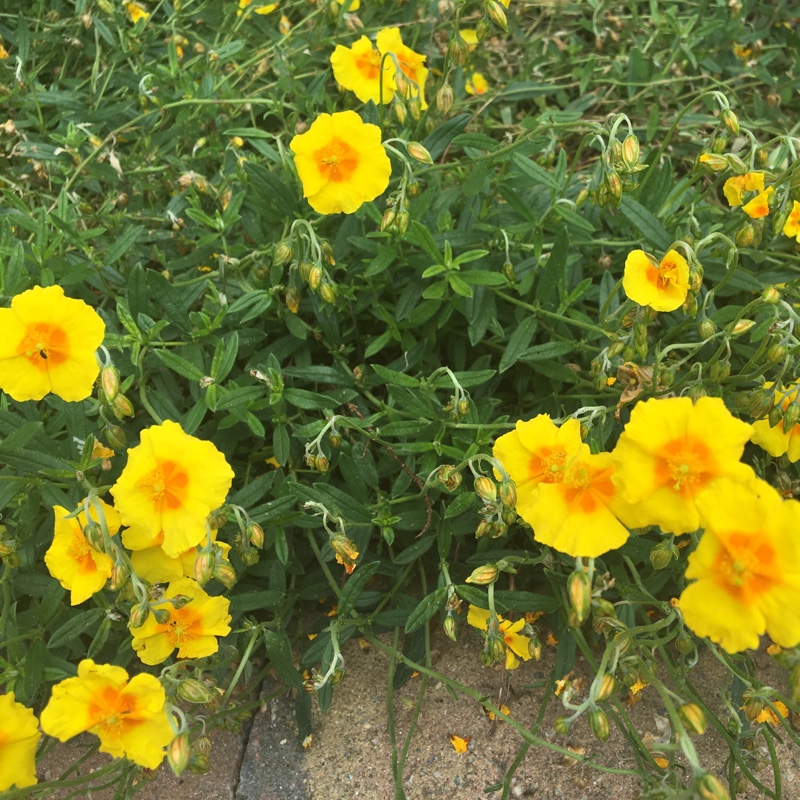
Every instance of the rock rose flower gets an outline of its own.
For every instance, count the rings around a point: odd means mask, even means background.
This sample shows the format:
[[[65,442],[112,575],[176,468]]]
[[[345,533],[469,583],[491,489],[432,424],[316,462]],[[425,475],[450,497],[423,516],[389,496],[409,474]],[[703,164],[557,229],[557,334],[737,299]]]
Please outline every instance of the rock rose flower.
[[[62,287],[54,286],[43,288],[37,286],[14,297],[9,308],[0,308],[0,388],[17,401],[39,400],[51,392],[68,401],[80,401],[90,396],[100,369],[94,353],[104,339],[105,324],[96,311],[81,300],[65,297]]]
[[[519,634],[525,625],[525,619],[520,619],[513,623],[498,615],[499,625],[499,632],[505,648],[505,665],[507,670],[516,669],[519,665],[521,660],[526,661],[531,659],[529,648],[530,637]],[[488,632],[490,616],[490,611],[470,604],[467,619],[469,625],[483,631]]]
[[[383,60],[383,75],[381,80],[381,71],[382,55],[372,44],[368,37],[363,36],[349,48],[338,44],[330,58],[335,80],[344,88],[353,92],[361,102],[373,101],[375,104],[392,102],[394,94],[394,82],[392,76],[392,62],[388,59]]]
[[[32,710],[15,701],[15,696],[13,692],[0,695],[0,792],[4,792],[12,787],[23,788],[37,783],[35,763],[35,754],[41,735],[38,728],[38,722]]]
[[[655,263],[654,259],[642,250],[633,250],[626,259],[623,281],[623,287],[628,297],[639,305],[648,306],[657,311],[667,312],[675,310],[681,306],[687,297],[689,286],[689,267],[685,258],[675,250],[669,250],[659,264]]]

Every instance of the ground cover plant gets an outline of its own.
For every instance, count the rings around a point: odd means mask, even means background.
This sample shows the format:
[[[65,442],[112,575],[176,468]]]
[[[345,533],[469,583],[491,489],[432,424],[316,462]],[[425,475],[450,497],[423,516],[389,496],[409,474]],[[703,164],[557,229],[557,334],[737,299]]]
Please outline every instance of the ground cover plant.
[[[469,702],[481,702],[521,738],[520,758],[488,796],[508,797],[514,769],[529,746],[549,747],[595,769],[637,775],[646,798],[734,797],[752,783],[768,797],[783,796],[775,741],[799,743],[800,623],[798,338],[800,193],[796,129],[800,41],[791,4],[706,0],[660,4],[513,0],[397,2],[37,0],[24,9],[0,9],[0,296],[0,686],[0,791],[9,799],[112,786],[129,798],[165,759],[176,773],[210,769],[209,728],[241,724],[255,704],[245,691],[271,670],[294,692],[300,737],[311,744],[311,703],[326,709],[346,671],[340,645],[355,635],[390,653],[396,686],[416,672],[445,685]],[[547,640],[558,650],[545,701],[564,705],[553,741],[515,721],[512,711],[431,667],[431,626],[475,642],[474,657],[523,687]],[[36,765],[54,745],[88,730],[109,762],[91,776],[37,782]],[[602,742],[619,726],[636,762],[630,770],[565,749],[569,729],[586,724]],[[619,698],[644,687],[660,695],[671,727],[659,741],[643,741]],[[703,651],[726,666],[722,715],[694,688],[692,670]],[[725,765],[700,764],[692,741],[711,725],[730,747]],[[750,654],[761,645],[786,670],[783,686],[763,686]],[[763,743],[772,758],[771,786],[754,775],[754,753]],[[588,686],[568,679],[578,651],[596,672]],[[391,731],[399,799],[405,750]]]

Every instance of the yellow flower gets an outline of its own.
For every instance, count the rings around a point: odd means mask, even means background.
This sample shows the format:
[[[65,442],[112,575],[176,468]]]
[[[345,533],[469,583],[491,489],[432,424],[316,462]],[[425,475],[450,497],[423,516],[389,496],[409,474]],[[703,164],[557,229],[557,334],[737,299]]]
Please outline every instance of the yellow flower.
[[[428,73],[427,69],[424,65],[427,56],[417,53],[403,44],[399,27],[381,29],[377,35],[377,47],[381,54],[394,53],[400,68],[406,79],[405,91],[399,92],[406,98],[419,98],[422,111],[428,107],[424,95],[424,88]],[[390,74],[394,75],[397,71],[391,61]],[[393,77],[393,83],[397,79]]]
[[[694,405],[689,397],[653,398],[635,405],[628,423],[611,455],[617,467],[614,479],[629,507],[615,509],[620,519],[630,527],[658,524],[664,532],[678,534],[692,532],[701,526],[701,518],[696,501],[706,493],[715,491],[719,478],[730,478],[741,483],[748,483],[754,477],[751,468],[739,462],[745,445],[752,433],[752,426],[734,418],[720,398],[702,397]]]
[[[769,706],[765,706],[763,710],[755,717],[754,722],[759,723],[766,723],[774,727],[778,725],[780,721],[777,714]],[[789,710],[785,704],[779,700],[775,700],[773,704],[776,708],[778,712],[783,718],[787,718],[789,714]]]
[[[500,3],[507,9],[509,8],[511,0],[499,0]]]
[[[526,661],[531,659],[529,648],[530,637],[522,635],[518,632],[525,626],[525,620],[521,619],[513,623],[497,615],[499,626],[499,632],[505,647],[505,665],[507,670],[516,669],[519,665],[519,659]],[[489,631],[490,611],[471,605],[469,607],[467,621],[469,625],[483,631]]]
[[[359,10],[361,4],[361,0],[349,0],[347,11],[352,12]],[[336,0],[340,6],[344,6],[347,0]]]
[[[521,517],[533,527],[534,537],[537,541],[569,555],[593,558],[620,547],[628,540],[629,531],[616,517],[613,509],[620,504],[619,491],[611,479],[614,469],[610,454],[602,453],[572,459],[567,465],[562,482],[539,485],[536,501],[523,509],[517,508]]]
[[[131,562],[134,570],[139,577],[151,583],[168,583],[183,577],[195,577],[195,564],[198,554],[198,547],[192,547],[175,557],[168,556],[162,548],[163,536],[149,537],[140,529],[128,529],[122,533],[122,541],[125,547],[131,550]],[[227,543],[218,542],[226,557],[231,548]],[[212,530],[212,539],[216,541],[218,531]]]
[[[800,202],[795,201],[783,227],[783,234],[790,238],[796,238],[797,242],[800,243]]]
[[[37,286],[14,297],[9,308],[0,309],[0,388],[17,401],[39,400],[51,392],[68,401],[79,401],[91,396],[93,384],[99,372],[95,351],[103,341],[106,325],[96,312],[83,301],[65,297],[62,287],[56,286],[44,288]]]
[[[668,251],[660,263],[656,265],[653,258],[641,250],[634,250],[627,256],[623,279],[623,288],[630,299],[642,306],[648,306],[657,311],[673,311],[680,307],[686,299],[689,287],[689,267],[684,257],[674,250]]]
[[[0,60],[5,60],[9,58],[9,53],[2,43],[0,43]]]
[[[164,600],[182,595],[192,599],[180,608],[168,602],[156,604],[152,607],[166,611],[169,615],[169,621],[159,624],[152,611],[142,626],[131,629],[133,639],[132,646],[144,663],[150,665],[160,664],[168,658],[177,647],[179,658],[201,658],[217,652],[219,648],[217,637],[226,636],[230,631],[229,599],[221,597],[210,597],[193,579],[181,578],[170,583],[164,594]]]
[[[133,24],[137,24],[140,19],[148,20],[151,15],[142,6],[135,2],[130,2],[126,4],[126,9]]]
[[[745,193],[750,191],[763,192],[765,172],[750,172],[743,175],[732,177],[727,179],[723,187],[723,192],[728,202],[731,207],[737,207],[743,205]]]
[[[468,29],[460,29],[459,34],[463,41],[467,43],[470,52],[474,51],[478,46],[479,42],[476,29]]]
[[[471,76],[467,80],[465,86],[465,91],[471,95],[482,95],[486,93],[489,87],[488,81],[486,79],[480,72],[473,72]]]
[[[771,427],[768,419],[762,419],[754,422],[752,426],[753,432],[751,440],[772,456],[777,457],[787,454],[789,461],[794,463],[800,460],[800,425],[796,424],[788,432],[784,430],[783,420],[773,427]],[[797,402],[800,389],[800,382],[796,382],[781,392],[775,392],[775,400],[781,407],[785,411],[791,403]],[[773,386],[773,382],[766,382],[763,387],[768,389]]]
[[[174,558],[200,542],[206,533],[206,519],[209,513],[223,504],[232,482],[233,473],[224,456],[211,442],[203,441],[185,433],[177,422],[165,421],[162,425],[151,427],[141,432],[141,443],[128,451],[128,462],[111,491],[123,523],[131,528],[133,532],[152,538],[163,536],[162,547],[167,555]]]
[[[278,7],[279,3],[271,3],[265,5],[255,6],[252,10],[255,14],[262,15],[267,15],[273,12]],[[236,16],[240,16],[248,9],[252,2],[252,0],[239,0],[238,5],[239,9]]]
[[[719,481],[712,491],[707,491],[696,502],[705,521],[705,531],[696,550],[689,557],[686,578],[693,581],[680,596],[680,609],[686,623],[698,636],[708,637],[731,653],[758,647],[760,635],[766,631],[781,647],[793,647],[800,642],[800,616],[790,611],[800,607],[800,551],[797,540],[797,531],[800,526],[800,502],[782,499],[777,491],[763,481],[755,479],[743,490],[742,484],[732,481]]]
[[[381,132],[378,126],[365,123],[353,110],[318,116],[306,132],[293,138],[289,146],[295,154],[295,163],[304,191],[304,196],[315,211],[322,214],[353,213],[365,202],[373,200],[386,190],[391,174],[391,163],[381,142]]]
[[[115,451],[103,445],[101,441],[95,440],[92,451],[92,458],[95,459],[99,458],[102,459],[110,459],[115,455]]]
[[[41,735],[38,729],[38,722],[31,709],[15,701],[15,696],[13,692],[0,695],[0,792],[4,792],[12,787],[23,788],[37,783],[35,762],[35,754]]]
[[[467,752],[471,737],[462,737],[454,733],[451,733],[447,736],[454,749],[455,753],[459,754]]]
[[[394,95],[393,67],[390,59],[385,59],[383,66],[383,78],[380,77],[382,56],[380,52],[374,48],[368,37],[363,36],[349,48],[338,44],[330,58],[335,79],[344,88],[354,93],[360,101],[366,103],[370,100],[379,105],[382,96],[383,103],[390,103]]]
[[[748,47],[741,45],[735,44],[733,47],[733,52],[735,56],[743,60],[748,59],[752,53],[752,49]]]
[[[70,601],[71,605],[80,604],[96,593],[102,590],[111,575],[114,563],[110,556],[94,549],[86,540],[83,531],[87,521],[84,510],[77,517],[67,518],[70,512],[62,507],[54,505],[55,525],[53,542],[45,554],[44,560],[50,574],[59,581],[62,586],[71,592]],[[113,507],[99,500],[111,535],[115,535],[120,528],[121,522],[118,514]],[[97,522],[98,516],[94,507],[90,504],[90,518]]]
[[[768,215],[770,211],[769,200],[774,193],[773,187],[767,187],[767,189],[761,192],[742,207],[742,209],[751,219],[759,219]]]
[[[142,673],[129,680],[127,672],[121,667],[97,664],[88,659],[80,662],[77,676],[62,681],[54,686],[51,698],[41,715],[41,723],[43,731],[63,742],[87,730],[100,738],[100,750],[117,758],[126,757],[133,762],[150,769],[155,769],[163,759],[165,746],[172,740],[174,733],[165,710],[166,695],[163,687],[155,676]]]

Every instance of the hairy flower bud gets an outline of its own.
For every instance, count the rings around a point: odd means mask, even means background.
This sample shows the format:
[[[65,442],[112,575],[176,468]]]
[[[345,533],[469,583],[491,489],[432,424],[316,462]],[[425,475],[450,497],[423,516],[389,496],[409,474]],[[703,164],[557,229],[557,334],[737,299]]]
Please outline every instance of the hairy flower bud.
[[[707,773],[698,779],[696,786],[697,793],[701,800],[730,800],[730,795],[721,782],[716,776]]]
[[[730,108],[726,108],[721,113],[721,119],[724,125],[729,132],[734,135],[738,135],[739,131],[739,124],[737,116]]]
[[[588,618],[591,606],[592,587],[588,575],[582,570],[574,570],[569,576],[567,580],[567,591],[569,598],[571,607],[575,613],[578,624],[579,626]]]
[[[212,699],[212,695],[209,689],[203,682],[193,678],[186,678],[180,682],[177,689],[177,693],[179,697],[187,702],[195,704],[204,704],[208,702]]]
[[[112,570],[109,587],[112,591],[119,591],[127,582],[130,576],[130,570],[124,562],[116,562]]]
[[[428,150],[420,143],[415,141],[410,141],[407,145],[408,152],[413,158],[421,163],[428,164],[433,164],[433,160]]]
[[[513,509],[516,507],[517,497],[516,485],[510,478],[502,479],[499,489],[499,498],[501,502],[506,508]]]
[[[616,684],[615,678],[609,674],[605,674],[601,682],[596,695],[595,700],[599,702],[603,701],[609,698],[615,690]]]
[[[322,266],[318,264],[313,264],[308,271],[308,284],[311,289],[316,292],[320,288],[324,276],[324,272]],[[301,265],[301,271],[302,269],[302,263]]]
[[[459,34],[456,37],[450,40],[448,50],[450,58],[456,66],[464,66],[468,60],[469,52],[469,46]]]
[[[477,494],[482,500],[488,503],[497,503],[497,489],[496,485],[492,479],[486,476],[480,476],[475,479],[474,487]]]
[[[246,533],[249,539],[250,544],[254,547],[259,548],[263,547],[264,543],[264,532],[261,526],[256,523],[252,523],[247,526]]]
[[[497,26],[507,33],[508,27],[507,18],[504,10],[501,4],[496,0],[485,0],[484,4],[484,8],[487,14]]]
[[[235,571],[230,563],[226,561],[221,561],[215,564],[212,575],[217,580],[227,588],[231,588],[235,585],[237,577]]]
[[[117,368],[112,365],[105,365],[101,371],[100,378],[100,383],[106,399],[109,403],[113,402],[119,391],[120,374]]]
[[[610,730],[608,717],[602,709],[596,708],[589,713],[588,717],[590,726],[593,733],[600,741],[605,742],[609,738]]]
[[[558,716],[554,721],[554,727],[556,732],[560,735],[567,735],[569,732],[571,726],[571,722],[569,718],[565,716]]]
[[[464,582],[477,585],[488,585],[494,583],[497,579],[499,575],[499,570],[496,564],[489,564],[476,568]]]
[[[117,419],[121,420],[125,417],[133,417],[135,413],[134,408],[130,400],[120,393],[117,393],[111,404],[112,411]]]
[[[179,777],[188,765],[191,753],[191,749],[188,732],[184,731],[175,736],[167,748],[167,761],[174,774]]]
[[[125,448],[127,441],[125,433],[123,429],[116,425],[107,425],[104,430],[105,439],[113,450],[120,450]]]
[[[702,735],[706,728],[707,722],[703,711],[696,703],[685,703],[679,707],[678,711],[681,720],[688,732]]]
[[[148,617],[149,607],[146,603],[140,603],[132,607],[129,618],[128,625],[129,628],[137,628],[142,626]]]
[[[640,154],[640,147],[638,139],[634,134],[629,134],[622,143],[621,160],[627,170],[632,171],[638,162]]]
[[[680,554],[679,550],[672,542],[665,539],[654,546],[651,550],[649,556],[651,563],[655,569],[659,570],[667,567],[673,560],[677,560]]]
[[[338,288],[336,284],[331,281],[326,281],[319,287],[319,296],[325,303],[331,305],[335,303],[338,298]]]
[[[83,526],[83,531],[84,537],[89,545],[95,550],[101,553],[105,553],[106,549],[101,526],[96,522],[90,520]]]
[[[457,625],[456,620],[453,616],[447,615],[443,623],[443,628],[446,635],[453,641],[457,641]]]
[[[751,392],[747,410],[753,419],[760,419],[766,416],[774,405],[775,397],[772,389],[759,389]]]
[[[205,585],[213,576],[215,562],[214,553],[203,549],[198,555],[194,564],[194,574],[197,581],[201,586]]]
[[[436,104],[438,109],[442,115],[446,116],[452,107],[454,100],[454,95],[453,90],[449,83],[445,83],[438,92],[436,96]]]

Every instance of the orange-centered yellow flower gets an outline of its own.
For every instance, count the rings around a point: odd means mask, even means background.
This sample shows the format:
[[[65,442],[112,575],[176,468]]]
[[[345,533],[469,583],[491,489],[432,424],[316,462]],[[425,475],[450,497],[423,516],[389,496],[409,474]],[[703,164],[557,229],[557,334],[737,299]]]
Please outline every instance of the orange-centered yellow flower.
[[[529,648],[530,637],[519,634],[525,625],[525,620],[521,619],[513,623],[498,615],[499,627],[499,634],[505,646],[505,665],[507,670],[516,669],[520,663],[519,659],[526,661],[531,659]],[[483,631],[489,632],[490,611],[471,605],[469,607],[467,621],[469,625]]]
[[[685,258],[675,250],[669,250],[659,264],[656,264],[654,258],[641,250],[633,250],[626,259],[623,280],[623,288],[630,299],[642,306],[648,306],[657,311],[667,312],[675,310],[681,306],[685,300],[689,290],[689,267]]]
[[[485,77],[479,72],[473,72],[470,77],[466,80],[465,89],[466,92],[471,95],[483,95],[488,91],[489,85]]]
[[[330,58],[335,80],[344,88],[353,92],[361,102],[390,103],[394,95],[393,67],[390,59],[383,60],[383,72],[381,80],[381,69],[382,57],[380,52],[374,48],[368,37],[363,36],[349,48],[338,44]]]
[[[71,592],[70,603],[74,605],[80,604],[102,589],[112,572],[114,562],[110,556],[93,548],[85,538],[83,530],[87,522],[84,510],[77,517],[67,518],[70,512],[62,507],[54,505],[55,525],[53,542],[45,554],[44,560],[50,574],[59,581],[62,586]],[[117,533],[122,523],[116,509],[99,500],[111,536]],[[98,516],[95,507],[90,504],[90,516],[93,521],[97,522]]]
[[[149,539],[162,538],[161,545],[168,556],[174,558],[199,543],[206,534],[205,522],[209,513],[223,504],[233,479],[233,473],[224,456],[213,444],[186,434],[176,422],[166,421],[161,425],[148,428],[141,432],[141,443],[128,451],[128,462],[111,491],[123,523]]]
[[[336,0],[340,6],[344,6],[347,2],[347,11],[352,12],[356,11],[360,8],[361,0],[343,0]]]
[[[96,312],[83,301],[65,297],[60,285],[45,288],[35,287],[14,297],[9,308],[0,309],[0,388],[17,401],[39,400],[51,392],[68,401],[79,401],[91,396],[93,384],[99,372],[95,351],[103,341],[105,324]]]
[[[15,696],[13,692],[0,695],[0,792],[4,792],[12,787],[23,788],[37,783],[35,762],[35,754],[41,735],[38,729],[38,722],[31,709],[15,701]]]
[[[318,115],[307,132],[293,137],[290,146],[295,155],[295,163],[304,191],[304,196],[315,211],[322,214],[353,213],[365,202],[373,200],[386,190],[391,174],[391,163],[381,142],[381,132],[378,126],[366,123],[353,111]]]
[[[763,218],[769,214],[770,210],[769,201],[775,190],[771,187],[767,187],[767,189],[761,192],[742,207],[742,209],[750,218],[755,219]]]
[[[268,4],[255,6],[251,9],[255,14],[263,16],[270,14],[280,5],[277,2]],[[246,11],[248,10],[254,0],[239,0],[238,4],[239,8],[237,11],[237,16],[241,16]]]
[[[783,227],[783,234],[790,238],[796,238],[797,242],[800,243],[800,202],[795,201]]]
[[[128,673],[121,667],[97,664],[88,659],[80,662],[77,676],[62,681],[54,686],[51,698],[41,715],[41,725],[44,732],[63,742],[87,730],[100,738],[100,750],[117,758],[126,757],[135,763],[153,770],[163,761],[165,746],[172,740],[174,733],[165,710],[166,694],[158,679],[148,674],[139,674],[129,680]]]
[[[787,432],[781,419],[773,428],[767,419],[763,419],[753,422],[753,428],[752,441],[760,446],[772,456],[777,457],[787,454],[790,462],[794,463],[800,460],[800,425],[796,424]],[[775,401],[785,412],[789,405],[798,401],[798,394],[800,390],[800,382],[796,382],[780,392],[775,391]],[[763,387],[768,389],[773,386],[773,382],[766,382]]]
[[[617,470],[613,478],[629,508],[616,508],[617,516],[631,528],[658,524],[664,532],[678,534],[695,531],[703,524],[696,500],[714,490],[719,480],[726,477],[747,484],[753,477],[752,468],[739,462],[745,445],[752,433],[752,426],[733,417],[720,398],[702,397],[695,403],[688,397],[653,399],[636,404],[612,454]]]
[[[569,555],[593,558],[620,547],[628,540],[629,531],[615,515],[616,507],[621,504],[620,492],[611,479],[615,468],[609,453],[574,458],[567,463],[562,482],[543,483],[539,486],[536,500],[523,513],[518,509],[521,517],[532,526],[535,540]]]
[[[126,9],[133,24],[135,24],[141,19],[148,20],[150,16],[150,13],[146,11],[144,7],[135,2],[130,2],[126,4]]]
[[[155,604],[153,608],[165,610],[169,616],[168,622],[159,623],[151,612],[142,626],[131,629],[134,649],[145,664],[152,665],[159,664],[166,660],[177,647],[179,658],[201,658],[217,652],[219,645],[217,637],[226,636],[230,631],[229,599],[221,597],[211,597],[192,579],[182,578],[170,583],[164,595],[165,599],[174,598],[180,595],[190,600],[180,607],[168,602]]]
[[[424,95],[424,89],[428,71],[424,64],[426,56],[418,53],[403,44],[400,29],[395,27],[381,30],[377,36],[377,47],[381,54],[393,53],[403,75],[404,90],[399,93],[407,98],[416,98],[420,100],[422,111],[428,107]],[[396,74],[397,70],[393,62],[391,62],[390,74],[394,75],[395,88],[399,90],[396,81]]]
[[[793,647],[800,642],[800,616],[795,612],[800,606],[800,550],[796,533],[800,527],[800,503],[793,500],[784,501],[774,489],[763,481],[755,480],[748,488],[731,481],[720,481],[712,492],[707,492],[697,501],[706,526],[698,547],[689,557],[686,578],[696,581],[686,588],[680,598],[680,609],[686,623],[697,635],[708,637],[731,653],[758,647],[760,635],[766,631],[781,647]]]
[[[731,207],[738,207],[743,205],[746,192],[763,192],[765,172],[750,172],[740,176],[735,176],[727,179],[723,187],[723,192],[728,202]]]

